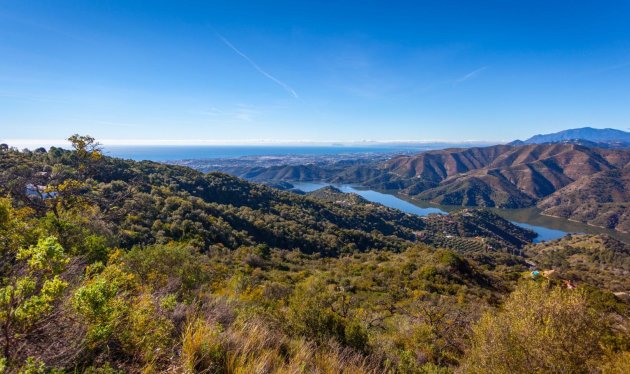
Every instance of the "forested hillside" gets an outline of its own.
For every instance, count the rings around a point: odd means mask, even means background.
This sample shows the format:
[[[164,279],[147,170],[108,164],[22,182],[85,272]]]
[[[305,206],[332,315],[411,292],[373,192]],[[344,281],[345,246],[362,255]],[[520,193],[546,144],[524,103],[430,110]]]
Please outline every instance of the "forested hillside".
[[[487,224],[497,226],[483,235],[473,219],[464,225],[461,216],[423,218],[375,204],[347,204],[288,193],[219,173],[204,174],[185,167],[170,166],[152,162],[136,162],[104,157],[95,160],[78,158],[76,153],[54,148],[47,152],[5,152],[0,165],[0,190],[39,214],[61,219],[60,210],[81,212],[85,220],[96,232],[113,240],[112,245],[127,247],[139,244],[166,243],[173,240],[184,241],[201,249],[216,248],[236,248],[240,246],[263,244],[278,248],[330,255],[375,249],[398,251],[418,241],[431,242],[453,227],[460,226],[459,235],[473,237],[484,236],[505,248],[516,249],[532,240],[532,233],[517,227],[492,213],[485,213]]]
[[[22,151],[0,146],[0,240],[2,244],[0,299],[0,368],[6,372],[38,373],[53,372],[115,373],[120,372],[242,373],[259,372],[389,373],[508,372],[623,372],[627,370],[630,347],[628,304],[614,293],[626,286],[628,250],[607,238],[557,242],[563,253],[551,256],[548,247],[529,246],[533,233],[519,228],[489,212],[472,210],[420,218],[327,188],[304,197],[217,173],[204,174],[188,168],[104,157],[92,137],[72,136],[73,151],[56,148]],[[558,277],[531,276],[534,267],[547,271],[559,266]],[[578,284],[574,290],[564,286],[566,277]],[[585,269],[581,264],[597,264]]]

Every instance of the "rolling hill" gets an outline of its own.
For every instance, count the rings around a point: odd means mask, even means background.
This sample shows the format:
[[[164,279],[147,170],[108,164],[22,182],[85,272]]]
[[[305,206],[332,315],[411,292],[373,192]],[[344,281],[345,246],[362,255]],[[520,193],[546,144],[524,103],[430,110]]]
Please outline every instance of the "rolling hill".
[[[400,191],[420,199],[442,204],[472,206],[493,206],[505,208],[517,208],[537,205],[547,214],[626,232],[630,229],[628,222],[630,197],[628,191],[630,151],[621,149],[617,150],[585,147],[580,145],[559,143],[555,144],[538,144],[515,147],[497,146],[483,149],[451,150],[395,159],[385,165],[385,170],[407,180],[408,185]],[[437,185],[425,187],[426,180]]]
[[[542,209],[545,214],[589,223],[598,226],[616,229],[623,232],[630,232],[630,172],[616,169],[580,178],[575,182],[555,192],[538,203],[538,207]]]

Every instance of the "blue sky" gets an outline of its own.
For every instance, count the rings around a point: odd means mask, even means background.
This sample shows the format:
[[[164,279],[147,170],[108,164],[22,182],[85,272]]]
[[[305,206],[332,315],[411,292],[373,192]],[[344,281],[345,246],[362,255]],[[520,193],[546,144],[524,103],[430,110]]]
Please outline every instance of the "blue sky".
[[[62,139],[73,133],[90,134],[109,143],[134,142],[226,143],[322,141],[398,140],[503,141],[580,126],[609,127],[627,130],[630,126],[630,2],[626,1],[337,1],[55,1],[5,0],[0,1],[0,139]]]

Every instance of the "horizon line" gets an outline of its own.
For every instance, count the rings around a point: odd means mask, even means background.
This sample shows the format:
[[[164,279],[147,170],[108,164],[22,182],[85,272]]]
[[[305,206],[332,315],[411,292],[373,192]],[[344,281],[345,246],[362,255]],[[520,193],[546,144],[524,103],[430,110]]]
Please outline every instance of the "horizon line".
[[[328,146],[332,147],[345,146],[351,147],[356,146],[409,146],[434,144],[438,143],[443,144],[500,144],[509,142],[504,140],[491,141],[479,140],[451,140],[441,139],[419,140],[352,140],[348,141],[338,140],[295,140],[261,139],[221,140],[187,139],[152,139],[148,140],[140,139],[107,139],[97,140],[102,147],[131,146]],[[40,147],[64,147],[70,144],[67,140],[55,139],[0,139],[0,143],[19,148]]]

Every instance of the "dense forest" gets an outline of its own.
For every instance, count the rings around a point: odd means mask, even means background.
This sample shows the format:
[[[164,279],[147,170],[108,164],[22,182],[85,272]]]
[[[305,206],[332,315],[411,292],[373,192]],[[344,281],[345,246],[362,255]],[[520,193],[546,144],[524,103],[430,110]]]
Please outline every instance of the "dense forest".
[[[577,235],[543,244],[530,244],[534,235],[487,211],[466,210],[446,216],[417,217],[330,189],[304,196],[253,183],[220,173],[203,173],[184,167],[104,157],[93,137],[72,135],[73,150],[56,148],[19,151],[6,145],[0,146],[0,272],[0,370],[11,373],[117,373],[121,372],[226,373],[601,373],[626,373],[630,371],[630,316],[628,286],[630,251],[627,244],[602,236]]]

